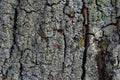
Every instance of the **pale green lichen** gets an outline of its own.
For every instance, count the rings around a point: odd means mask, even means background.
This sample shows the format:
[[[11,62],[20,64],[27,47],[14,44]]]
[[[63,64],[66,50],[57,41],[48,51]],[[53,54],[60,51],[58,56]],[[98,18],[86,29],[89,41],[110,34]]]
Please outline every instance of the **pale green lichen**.
[[[81,37],[79,43],[80,47],[84,47],[84,39],[82,38]]]

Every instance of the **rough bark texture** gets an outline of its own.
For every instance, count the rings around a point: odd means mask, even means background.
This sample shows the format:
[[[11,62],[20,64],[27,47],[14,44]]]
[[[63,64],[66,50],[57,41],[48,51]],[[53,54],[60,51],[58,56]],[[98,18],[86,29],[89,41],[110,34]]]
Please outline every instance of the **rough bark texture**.
[[[119,65],[120,59],[120,0],[0,0],[0,80],[120,80],[120,63]]]

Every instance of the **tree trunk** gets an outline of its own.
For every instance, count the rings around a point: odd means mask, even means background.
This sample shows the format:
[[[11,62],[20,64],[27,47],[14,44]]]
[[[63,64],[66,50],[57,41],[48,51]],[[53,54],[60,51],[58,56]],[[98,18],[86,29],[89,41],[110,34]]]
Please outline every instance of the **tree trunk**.
[[[119,67],[120,69],[119,61],[120,63],[120,4],[120,0],[0,0],[0,80],[120,80],[120,72]]]

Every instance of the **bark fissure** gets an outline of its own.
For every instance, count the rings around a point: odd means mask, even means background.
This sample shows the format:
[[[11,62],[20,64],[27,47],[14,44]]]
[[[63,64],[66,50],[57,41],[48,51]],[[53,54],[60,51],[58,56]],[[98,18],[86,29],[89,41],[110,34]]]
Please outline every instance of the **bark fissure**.
[[[101,13],[105,13],[100,9],[101,5],[99,3],[98,5],[98,0],[95,1],[97,8],[97,10],[101,12]]]
[[[20,69],[19,67],[20,73],[20,79],[23,80],[23,74],[22,76],[23,66],[21,62],[20,64]]]
[[[82,1],[83,3],[82,10],[81,14],[82,13],[84,19],[83,23],[84,33],[84,47],[85,49],[83,53],[82,67],[82,71],[84,71],[82,73],[81,80],[84,80],[85,78],[86,72],[86,68],[85,68],[87,56],[87,51],[89,43],[89,34],[88,36],[89,30],[89,16],[88,9],[85,5],[85,4],[84,0]]]
[[[98,54],[96,55],[97,66],[98,66],[98,76],[100,77],[98,78],[99,80],[112,80],[112,78],[109,75],[108,71],[107,71],[107,66],[106,65],[107,65],[107,61],[109,61],[109,58],[108,58],[108,60],[106,60],[106,57],[112,57],[110,56],[111,53],[107,52],[107,48],[109,44],[109,41],[106,38],[105,39],[101,39],[100,41],[98,41],[98,48],[101,49],[98,51]],[[105,47],[105,45],[107,46]],[[104,43],[106,43],[104,44]],[[107,42],[108,42],[108,43]],[[104,45],[104,46],[103,46]]]
[[[108,70],[108,67],[107,68],[108,63],[106,63],[112,61],[112,59],[110,59],[112,57],[113,53],[111,52],[109,52],[108,53],[107,48],[111,46],[108,45],[111,43],[107,38],[109,36],[104,35],[104,32],[101,38],[99,42],[98,40],[98,48],[101,50],[99,50],[97,55],[96,56],[96,60],[98,68],[98,70],[99,80],[102,80],[100,79],[105,80],[113,80],[113,76],[112,71],[114,70],[111,69],[109,69],[109,71],[111,70],[111,72],[110,72],[106,71]],[[115,23],[110,23],[100,28],[102,29],[99,30],[102,30],[107,27],[114,26],[115,26],[117,30],[112,33],[114,33],[119,36],[118,38],[119,39],[114,42],[117,42],[119,45],[120,41],[119,43],[120,39],[119,28],[120,22],[120,17],[118,17],[117,16],[116,21]],[[114,64],[113,63],[109,64],[114,67]],[[111,49],[113,49],[112,47]],[[108,59],[106,59],[107,57]],[[114,39],[114,36],[113,37]]]
[[[67,44],[66,39],[65,30],[63,33],[64,45],[64,59],[63,64],[62,71],[63,73],[66,65],[66,60],[67,52],[66,54]]]
[[[67,54],[66,49],[67,51],[67,45],[66,34],[66,30],[67,22],[66,20],[65,25],[63,30],[63,26],[62,29],[59,30],[59,32],[62,32],[64,43],[64,54],[63,57],[64,55],[63,59],[64,58],[62,66],[62,72],[64,72],[66,64],[66,60]],[[67,0],[67,1],[63,8],[63,14],[67,15],[65,13],[65,7],[68,6],[69,3],[67,2],[70,0]]]
[[[12,46],[10,50],[10,58],[12,54],[15,46],[17,44],[16,39],[16,33],[17,27],[17,23],[18,11],[16,7],[14,10],[14,19],[13,32],[13,42]]]
[[[18,0],[18,3],[16,7],[14,8],[13,6],[14,10],[14,18],[13,31],[13,42],[12,46],[10,50],[10,57],[14,51],[15,47],[17,48],[17,49],[20,53],[20,57],[19,61],[20,65],[19,69],[20,73],[19,72],[20,78],[21,80],[22,80],[23,75],[22,77],[23,66],[20,60],[21,60],[23,52],[22,54],[22,52],[19,48],[19,47],[17,43],[17,36],[18,22],[18,16],[19,12],[18,11],[20,7],[20,0]]]
[[[120,10],[119,0],[21,0],[15,0],[17,1],[10,0],[6,1],[0,0],[1,4],[0,5],[0,27],[0,53],[1,57],[0,62],[1,71],[0,76],[0,80],[21,80],[26,79],[37,80],[35,79],[42,80],[51,80],[55,79],[64,80],[84,80],[88,79],[93,80],[114,80],[112,79],[119,80],[119,67],[120,59],[119,61],[120,55],[119,57],[120,47],[120,15],[118,14]]]

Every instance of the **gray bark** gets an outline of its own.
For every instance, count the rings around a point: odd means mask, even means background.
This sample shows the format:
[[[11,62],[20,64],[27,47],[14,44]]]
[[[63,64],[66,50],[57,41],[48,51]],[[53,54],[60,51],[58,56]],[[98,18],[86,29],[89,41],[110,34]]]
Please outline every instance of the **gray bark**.
[[[120,5],[120,0],[0,0],[0,80],[120,80],[120,67],[119,63],[120,59]]]

